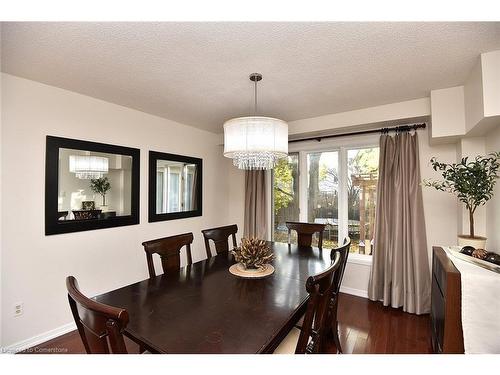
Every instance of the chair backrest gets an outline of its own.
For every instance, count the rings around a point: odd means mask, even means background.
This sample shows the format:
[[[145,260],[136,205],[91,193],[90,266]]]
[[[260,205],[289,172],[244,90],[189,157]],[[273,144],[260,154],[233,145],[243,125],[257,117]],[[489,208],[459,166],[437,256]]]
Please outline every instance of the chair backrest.
[[[333,262],[336,255],[336,252],[340,253],[340,265],[338,270],[335,275],[334,282],[334,288],[333,292],[337,294],[339,293],[348,257],[351,243],[351,239],[348,237],[344,239],[344,243],[342,246],[332,249],[330,255],[332,262]]]
[[[127,352],[123,336],[123,332],[129,321],[128,312],[124,309],[111,306],[100,303],[88,298],[79,291],[77,280],[72,276],[66,277],[66,283],[68,294],[68,298],[72,313],[80,335],[86,350],[87,354],[126,354]]]
[[[311,246],[312,242],[312,237],[314,233],[319,233],[318,244],[318,248],[322,249],[323,237],[323,233],[325,229],[325,224],[310,223],[294,222],[285,222],[288,229],[288,241],[290,244],[290,238],[291,230],[295,230],[297,233],[297,241],[299,246]]]
[[[215,245],[216,253],[227,252],[229,251],[229,245],[228,240],[231,235],[232,239],[233,248],[237,247],[236,236],[238,229],[237,224],[232,225],[219,227],[210,229],[202,230],[202,233],[204,237],[205,245],[207,256],[209,258],[212,256],[210,248],[209,240],[213,241]]]
[[[331,296],[334,285],[333,281],[335,274],[339,268],[340,264],[340,253],[336,252],[334,260],[326,270],[314,276],[310,276],[306,282],[306,289],[309,294],[309,299],[307,307],[296,348],[295,354],[314,353],[321,353],[324,349],[324,344],[326,336],[330,329],[328,320],[329,316]]]
[[[153,254],[158,254],[161,259],[162,268],[164,273],[175,271],[180,269],[180,251],[185,245],[186,249],[187,266],[188,265],[192,264],[191,245],[193,241],[193,233],[186,233],[178,235],[171,236],[153,240],[142,242],[146,255],[149,274],[151,278],[156,276],[153,259]]]

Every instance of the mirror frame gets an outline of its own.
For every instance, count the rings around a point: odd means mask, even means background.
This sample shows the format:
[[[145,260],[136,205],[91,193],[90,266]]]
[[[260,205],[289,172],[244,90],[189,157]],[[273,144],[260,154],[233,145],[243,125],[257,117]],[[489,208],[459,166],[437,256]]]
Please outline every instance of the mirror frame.
[[[149,151],[149,199],[148,216],[149,222],[154,222],[179,219],[193,217],[202,216],[203,188],[202,184],[203,180],[203,172],[202,168],[203,160],[199,158],[167,153],[153,151]],[[156,206],[157,184],[156,178],[157,174],[157,161],[159,160],[175,161],[192,164],[195,164],[197,168],[196,179],[196,183],[198,187],[197,202],[196,210],[156,214]]]
[[[140,149],[113,145],[80,140],[51,136],[46,136],[46,143],[45,189],[45,235],[49,235],[76,232],[122,226],[139,224],[140,170]],[[74,220],[58,221],[59,149],[61,148],[124,155],[132,157],[131,188],[131,214],[123,216],[111,217],[105,220],[73,221]]]

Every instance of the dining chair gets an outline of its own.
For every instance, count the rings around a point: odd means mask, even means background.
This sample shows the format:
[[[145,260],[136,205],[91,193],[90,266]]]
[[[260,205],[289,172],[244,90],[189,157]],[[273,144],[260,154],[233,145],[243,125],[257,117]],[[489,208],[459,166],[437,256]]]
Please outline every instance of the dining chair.
[[[288,243],[290,243],[291,230],[295,230],[297,233],[297,242],[299,246],[312,246],[312,238],[313,234],[318,233],[318,248],[322,250],[323,238],[323,233],[325,229],[326,225],[324,224],[313,223],[291,222],[286,222],[285,224],[288,229]]]
[[[209,240],[212,240],[214,242],[215,248],[217,254],[229,251],[229,245],[228,241],[230,236],[232,236],[232,240],[233,248],[237,247],[236,236],[237,231],[238,233],[238,228],[236,224],[231,225],[219,227],[210,229],[202,230],[202,232],[204,239],[207,256],[209,259],[212,255]]]
[[[150,278],[154,278],[156,275],[153,259],[153,254],[157,254],[160,255],[163,272],[174,271],[180,269],[180,254],[181,250],[185,245],[186,249],[187,266],[188,265],[192,264],[191,245],[193,241],[193,233],[186,233],[177,235],[146,241],[142,243],[145,251]]]
[[[340,253],[336,252],[332,263],[326,270],[316,275],[309,277],[306,282],[306,289],[309,294],[309,298],[303,323],[300,329],[294,327],[291,331],[274,351],[275,354],[290,354],[294,352],[297,354],[313,354],[325,352],[325,341],[330,328],[328,320],[332,293],[334,288],[334,281],[335,275],[340,266]]]
[[[66,284],[69,302],[74,319],[87,354],[128,354],[124,341],[123,332],[129,321],[129,316],[126,310],[121,308],[115,307],[100,303],[89,298],[80,292],[77,281],[73,276],[66,277]]]
[[[337,310],[338,312],[338,302],[340,290],[346,266],[351,244],[351,238],[345,238],[342,246],[332,249],[330,255],[333,262],[337,254],[340,254],[340,265],[334,277],[334,287],[332,291],[328,320],[336,347],[338,352],[342,354],[342,348],[340,342],[338,327]]]

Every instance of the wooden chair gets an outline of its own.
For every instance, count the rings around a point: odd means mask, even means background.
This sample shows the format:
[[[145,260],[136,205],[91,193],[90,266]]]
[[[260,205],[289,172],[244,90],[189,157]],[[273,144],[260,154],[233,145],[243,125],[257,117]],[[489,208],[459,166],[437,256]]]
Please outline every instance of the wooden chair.
[[[324,353],[324,349],[326,336],[330,331],[330,327],[328,319],[330,315],[331,301],[331,296],[335,287],[334,282],[335,275],[340,266],[340,253],[336,252],[332,263],[326,270],[314,276],[310,276],[307,280],[306,285],[306,289],[309,294],[309,300],[301,329],[294,328],[273,353],[279,354],[291,354],[294,342],[295,344],[295,354],[309,354]]]
[[[72,276],[67,276],[66,283],[70,307],[81,338],[88,354],[127,354],[127,350],[125,344],[123,336],[123,332],[129,321],[128,312],[124,309],[111,306],[100,303],[88,298],[79,291],[77,280]]]
[[[318,244],[318,248],[322,249],[323,239],[323,232],[325,229],[325,224],[310,223],[292,222],[285,222],[288,229],[288,243],[290,243],[290,239],[291,231],[294,230],[297,232],[298,239],[297,240],[299,246],[311,246],[312,242],[312,237],[314,233],[319,233]]]
[[[216,251],[217,254],[229,251],[229,245],[228,241],[230,236],[232,236],[232,240],[233,248],[237,247],[236,236],[237,231],[238,233],[238,228],[236,224],[232,225],[226,226],[203,230],[202,231],[204,238],[207,256],[209,259],[212,255],[210,248],[209,240],[212,240],[214,242]]]
[[[338,352],[342,354],[342,348],[340,342],[338,328],[337,312],[338,308],[338,301],[340,290],[341,285],[349,253],[351,242],[350,238],[348,237],[344,239],[344,244],[337,248],[331,250],[330,256],[333,262],[336,256],[336,254],[340,254],[340,265],[338,270],[335,274],[334,279],[334,285],[330,306],[328,321],[330,322],[331,332]]]
[[[175,271],[180,269],[180,252],[182,247],[186,246],[187,265],[192,264],[191,245],[193,241],[193,233],[185,233],[179,235],[171,236],[153,240],[143,242],[142,244],[146,253],[147,262],[149,274],[151,278],[156,276],[153,259],[153,254],[157,254],[160,256],[162,265],[163,272],[166,273],[169,271]]]

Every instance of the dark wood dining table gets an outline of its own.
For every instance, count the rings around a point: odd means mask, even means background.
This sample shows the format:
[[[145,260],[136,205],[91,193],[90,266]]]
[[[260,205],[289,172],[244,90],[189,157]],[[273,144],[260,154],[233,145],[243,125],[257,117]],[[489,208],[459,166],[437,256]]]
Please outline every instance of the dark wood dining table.
[[[184,354],[217,353],[221,354],[240,353],[272,353],[300,318],[305,309],[308,298],[305,283],[309,276],[320,272],[330,266],[330,250],[268,242],[275,255],[274,265],[275,273],[264,279],[242,279],[231,274],[228,269],[235,262],[232,255],[223,253],[182,268],[178,271],[150,278],[95,297],[96,301],[127,309],[130,320],[125,332],[127,336],[150,351],[160,353]]]

